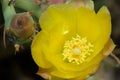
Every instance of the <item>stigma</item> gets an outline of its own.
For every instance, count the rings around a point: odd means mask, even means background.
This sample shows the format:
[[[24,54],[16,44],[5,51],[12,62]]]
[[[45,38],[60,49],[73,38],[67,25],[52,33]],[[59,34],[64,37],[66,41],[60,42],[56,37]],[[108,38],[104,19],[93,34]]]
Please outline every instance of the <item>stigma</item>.
[[[63,60],[66,60],[71,63],[81,64],[81,63],[85,62],[85,60],[95,51],[93,49],[94,45],[89,42],[86,37],[83,37],[83,38],[77,34],[75,36],[70,39],[72,40],[69,40],[65,41],[63,49],[63,54],[62,52],[63,58]]]

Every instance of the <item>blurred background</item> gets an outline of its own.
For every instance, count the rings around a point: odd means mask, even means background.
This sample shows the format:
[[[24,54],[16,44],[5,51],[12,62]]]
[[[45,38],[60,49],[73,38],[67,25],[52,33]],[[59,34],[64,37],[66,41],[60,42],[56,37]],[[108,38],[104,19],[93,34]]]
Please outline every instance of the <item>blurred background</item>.
[[[15,54],[15,49],[13,43],[6,39],[6,43],[7,47],[5,48],[3,44],[3,40],[4,22],[4,18],[3,18],[1,2],[0,3],[0,80],[45,80],[38,75],[34,73],[37,73],[38,67],[33,60],[31,55],[30,46],[29,46],[31,43],[23,45],[25,47],[20,48],[20,51]],[[94,0],[95,6],[96,13],[102,5],[104,5],[108,6],[109,9],[112,17],[112,32],[111,36],[113,40],[116,45],[116,47],[114,51],[113,52],[120,60],[120,0]],[[115,61],[113,57],[110,56],[104,60],[103,61],[101,64],[100,68],[95,75],[91,76],[88,80],[120,80],[120,65]]]

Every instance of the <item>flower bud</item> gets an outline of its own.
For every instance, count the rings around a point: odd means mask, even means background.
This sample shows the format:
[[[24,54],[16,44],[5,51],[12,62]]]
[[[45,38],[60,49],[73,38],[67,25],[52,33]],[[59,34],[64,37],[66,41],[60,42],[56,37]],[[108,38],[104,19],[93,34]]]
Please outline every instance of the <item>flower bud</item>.
[[[13,17],[11,24],[10,31],[19,41],[23,41],[33,35],[35,30],[35,23],[32,18],[30,13],[28,11],[27,13],[23,13],[17,14]]]

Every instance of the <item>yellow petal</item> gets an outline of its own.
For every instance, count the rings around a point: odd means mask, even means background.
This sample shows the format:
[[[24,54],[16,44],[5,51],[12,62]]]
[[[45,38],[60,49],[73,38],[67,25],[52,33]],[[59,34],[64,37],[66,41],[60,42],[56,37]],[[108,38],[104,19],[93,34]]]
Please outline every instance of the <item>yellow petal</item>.
[[[51,32],[56,31],[56,33],[66,34],[66,33],[71,31],[76,32],[74,31],[75,29],[74,25],[75,27],[75,22],[76,22],[75,18],[73,14],[75,14],[75,7],[74,9],[73,5],[68,5],[70,4],[66,5],[64,4],[61,4],[57,5],[53,5],[48,8],[41,16],[40,21],[39,20],[42,30],[44,30],[48,32]]]
[[[33,41],[31,46],[32,56],[34,60],[37,63],[38,66],[42,67],[42,68],[50,68],[51,67],[51,64],[49,63],[49,61],[46,60],[45,56],[44,56],[43,46],[42,45],[45,45],[47,43],[47,39],[45,37],[47,37],[44,32],[41,31],[40,33],[39,32]],[[45,42],[45,43],[44,43]],[[44,43],[44,44],[43,43]]]
[[[100,26],[102,30],[101,33],[103,34],[101,35],[103,39],[99,38],[102,40],[106,42],[110,36],[111,32],[111,17],[109,12],[107,8],[108,7],[103,6],[99,11],[97,14],[97,16],[99,20]],[[99,41],[99,40],[98,39],[98,41]]]
[[[106,16],[105,15],[109,17],[110,19],[109,15],[110,17],[110,13],[106,6],[103,6],[98,12],[97,14],[102,16]]]
[[[95,52],[93,57],[90,58],[92,58],[98,53],[99,53],[102,48],[104,48],[105,44],[106,44],[110,37],[111,31],[111,17],[108,10],[104,5],[99,11],[97,14],[98,21],[100,26],[100,33],[101,31],[99,38],[98,37],[97,41],[94,42],[95,46]],[[95,34],[96,34],[96,33],[95,32]]]
[[[80,7],[82,8],[79,8],[78,13],[78,24],[77,29],[78,27],[77,31],[78,29],[77,33],[78,32],[80,36],[87,37],[88,41],[90,41],[94,46],[94,54],[93,52],[92,57],[91,57],[86,61],[89,61],[94,57],[101,51],[105,44],[108,40],[110,36],[111,30],[111,20],[109,12],[106,7],[102,7],[98,13],[97,15],[93,10],[92,10],[84,8]]]
[[[101,32],[100,29],[101,31],[100,27],[96,14],[94,11],[83,7],[81,7],[78,9],[77,16],[77,32],[78,32],[80,36],[85,37],[87,37],[88,41],[89,41],[93,43],[93,42],[100,37],[97,36],[99,36]]]
[[[80,71],[73,71],[69,72],[65,71],[67,72],[61,71],[57,71],[59,70],[53,71],[52,70],[51,75],[54,76],[67,79],[74,80],[76,80],[72,78],[79,78],[79,80],[81,80],[87,78],[87,77],[95,72],[96,72],[96,71],[98,68],[98,64],[95,64],[90,66],[84,70]]]

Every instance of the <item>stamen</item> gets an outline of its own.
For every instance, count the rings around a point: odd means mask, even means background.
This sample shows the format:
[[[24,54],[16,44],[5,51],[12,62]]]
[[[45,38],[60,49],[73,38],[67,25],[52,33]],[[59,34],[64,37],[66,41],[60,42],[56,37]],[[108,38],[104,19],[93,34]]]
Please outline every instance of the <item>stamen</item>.
[[[93,45],[89,42],[88,42],[86,37],[82,38],[77,34],[75,34],[77,35],[70,40],[66,41],[64,45],[63,54],[62,53],[63,57],[64,55],[63,60],[68,60],[68,62],[75,63],[79,64],[84,62],[88,57],[89,56],[93,53],[94,49],[93,51]]]

